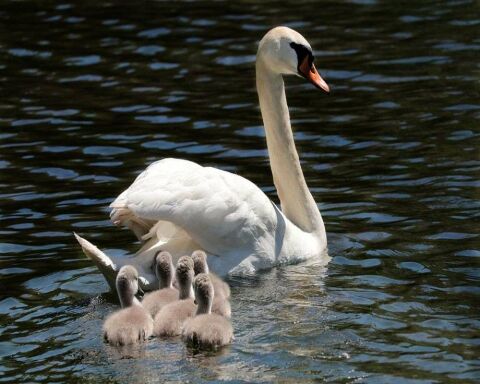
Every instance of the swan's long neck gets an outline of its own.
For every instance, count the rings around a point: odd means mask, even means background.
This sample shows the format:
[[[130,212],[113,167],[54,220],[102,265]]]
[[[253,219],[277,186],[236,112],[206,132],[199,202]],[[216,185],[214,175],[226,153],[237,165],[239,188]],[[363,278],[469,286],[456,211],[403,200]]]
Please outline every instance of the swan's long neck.
[[[280,200],[283,213],[296,225],[304,231],[314,233],[324,238],[325,232],[323,221],[317,206],[309,190],[304,177],[295,145],[290,123],[289,113],[282,75],[275,73],[268,69],[261,57],[257,54],[256,75],[256,80],[260,106],[266,133],[266,137],[274,183]]]

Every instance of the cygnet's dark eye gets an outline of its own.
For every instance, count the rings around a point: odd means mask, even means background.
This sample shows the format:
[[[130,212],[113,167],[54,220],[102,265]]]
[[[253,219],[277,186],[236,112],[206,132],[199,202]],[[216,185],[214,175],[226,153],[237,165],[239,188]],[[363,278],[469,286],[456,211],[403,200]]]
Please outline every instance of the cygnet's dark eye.
[[[290,45],[295,51],[297,55],[298,62],[297,67],[297,69],[299,69],[301,64],[303,63],[305,58],[308,57],[308,63],[310,68],[313,65],[314,57],[310,49],[305,46],[301,44],[298,44],[294,42],[291,42]]]

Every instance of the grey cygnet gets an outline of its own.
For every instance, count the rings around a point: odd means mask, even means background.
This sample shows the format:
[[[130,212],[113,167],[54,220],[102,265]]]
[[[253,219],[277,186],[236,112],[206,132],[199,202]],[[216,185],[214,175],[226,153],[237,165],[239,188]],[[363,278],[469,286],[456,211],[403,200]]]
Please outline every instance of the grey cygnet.
[[[229,320],[222,316],[211,312],[214,292],[213,285],[208,275],[203,273],[196,276],[194,283],[194,288],[197,305],[198,305],[195,317],[186,320],[183,327],[182,334],[182,339],[188,344],[195,347],[206,348],[217,348],[231,343],[234,338],[232,325]]]
[[[162,251],[156,254],[154,266],[156,275],[159,281],[159,289],[149,293],[143,299],[142,304],[147,311],[154,317],[159,311],[163,307],[168,304],[178,300],[179,294],[178,290],[172,286],[174,271],[171,253],[164,251]]]
[[[113,345],[123,345],[134,344],[146,341],[151,336],[153,329],[153,321],[150,315],[135,297],[139,289],[138,284],[138,271],[132,266],[128,265],[121,268],[116,278],[116,286],[122,309],[110,315],[105,321],[103,327],[103,332],[104,340]]]
[[[154,330],[153,332],[155,336],[176,336],[181,334],[182,325],[187,318],[191,317],[195,314],[196,308],[193,291],[192,284],[194,276],[193,261],[190,256],[183,256],[178,260],[175,274],[179,287],[179,295],[178,300],[164,306],[156,315],[154,319]]]

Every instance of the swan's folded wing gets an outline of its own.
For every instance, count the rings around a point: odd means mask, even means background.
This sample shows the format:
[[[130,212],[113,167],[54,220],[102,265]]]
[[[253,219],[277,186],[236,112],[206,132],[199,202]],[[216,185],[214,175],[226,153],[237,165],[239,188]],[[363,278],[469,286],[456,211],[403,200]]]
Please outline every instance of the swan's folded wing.
[[[115,291],[115,283],[116,275],[118,271],[117,267],[111,259],[103,252],[94,245],[85,239],[81,237],[74,232],[74,236],[81,246],[84,253],[88,258],[92,260],[105,277],[112,291]]]
[[[152,164],[138,176],[134,183],[111,204],[112,209],[111,218],[121,224],[133,217],[143,221],[169,221],[183,229],[203,248],[213,254],[220,254],[235,247],[244,249],[254,244],[255,240],[273,231],[276,224],[276,213],[271,201],[255,184],[240,176],[214,168],[204,167],[190,161],[175,159],[163,159]]]

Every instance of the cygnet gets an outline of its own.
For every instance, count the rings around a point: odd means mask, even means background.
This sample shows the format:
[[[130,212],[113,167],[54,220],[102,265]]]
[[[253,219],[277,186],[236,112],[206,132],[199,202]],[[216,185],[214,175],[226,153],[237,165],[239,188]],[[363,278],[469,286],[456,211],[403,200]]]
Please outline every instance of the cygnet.
[[[192,252],[192,258],[194,262],[194,269],[195,275],[202,273],[208,274],[213,285],[214,289],[214,294],[212,308],[212,312],[216,313],[222,316],[229,318],[231,317],[231,307],[228,298],[230,295],[230,289],[227,283],[226,283],[216,275],[208,270],[207,257],[206,252],[199,250]]]
[[[217,348],[231,343],[234,338],[231,323],[224,317],[211,312],[214,292],[213,285],[208,275],[203,273],[196,276],[194,283],[195,299],[198,306],[195,317],[187,319],[184,324],[182,331],[182,339],[190,346],[202,348]]]
[[[215,274],[209,271],[207,260],[207,256],[205,252],[201,250],[197,250],[192,253],[192,258],[194,262],[194,268],[195,276],[201,273],[205,273],[209,275],[214,288],[216,298],[222,296],[227,299],[230,297],[230,288],[228,284]]]
[[[157,254],[155,258],[155,273],[159,281],[159,289],[149,293],[143,299],[142,304],[147,311],[154,317],[159,311],[165,305],[178,300],[179,294],[178,290],[172,286],[174,270],[171,254],[165,251],[162,251]]]
[[[178,260],[175,274],[179,287],[179,295],[178,300],[164,306],[156,315],[154,319],[154,330],[153,332],[155,336],[176,336],[181,334],[182,325],[187,318],[194,316],[196,309],[194,302],[194,297],[192,285],[194,276],[193,261],[190,256],[183,256]]]
[[[105,321],[103,327],[104,340],[113,345],[119,346],[138,343],[146,341],[151,335],[153,330],[153,321],[150,315],[135,297],[135,294],[139,291],[137,270],[132,266],[128,265],[121,268],[116,278],[116,287],[122,309],[110,315]]]

